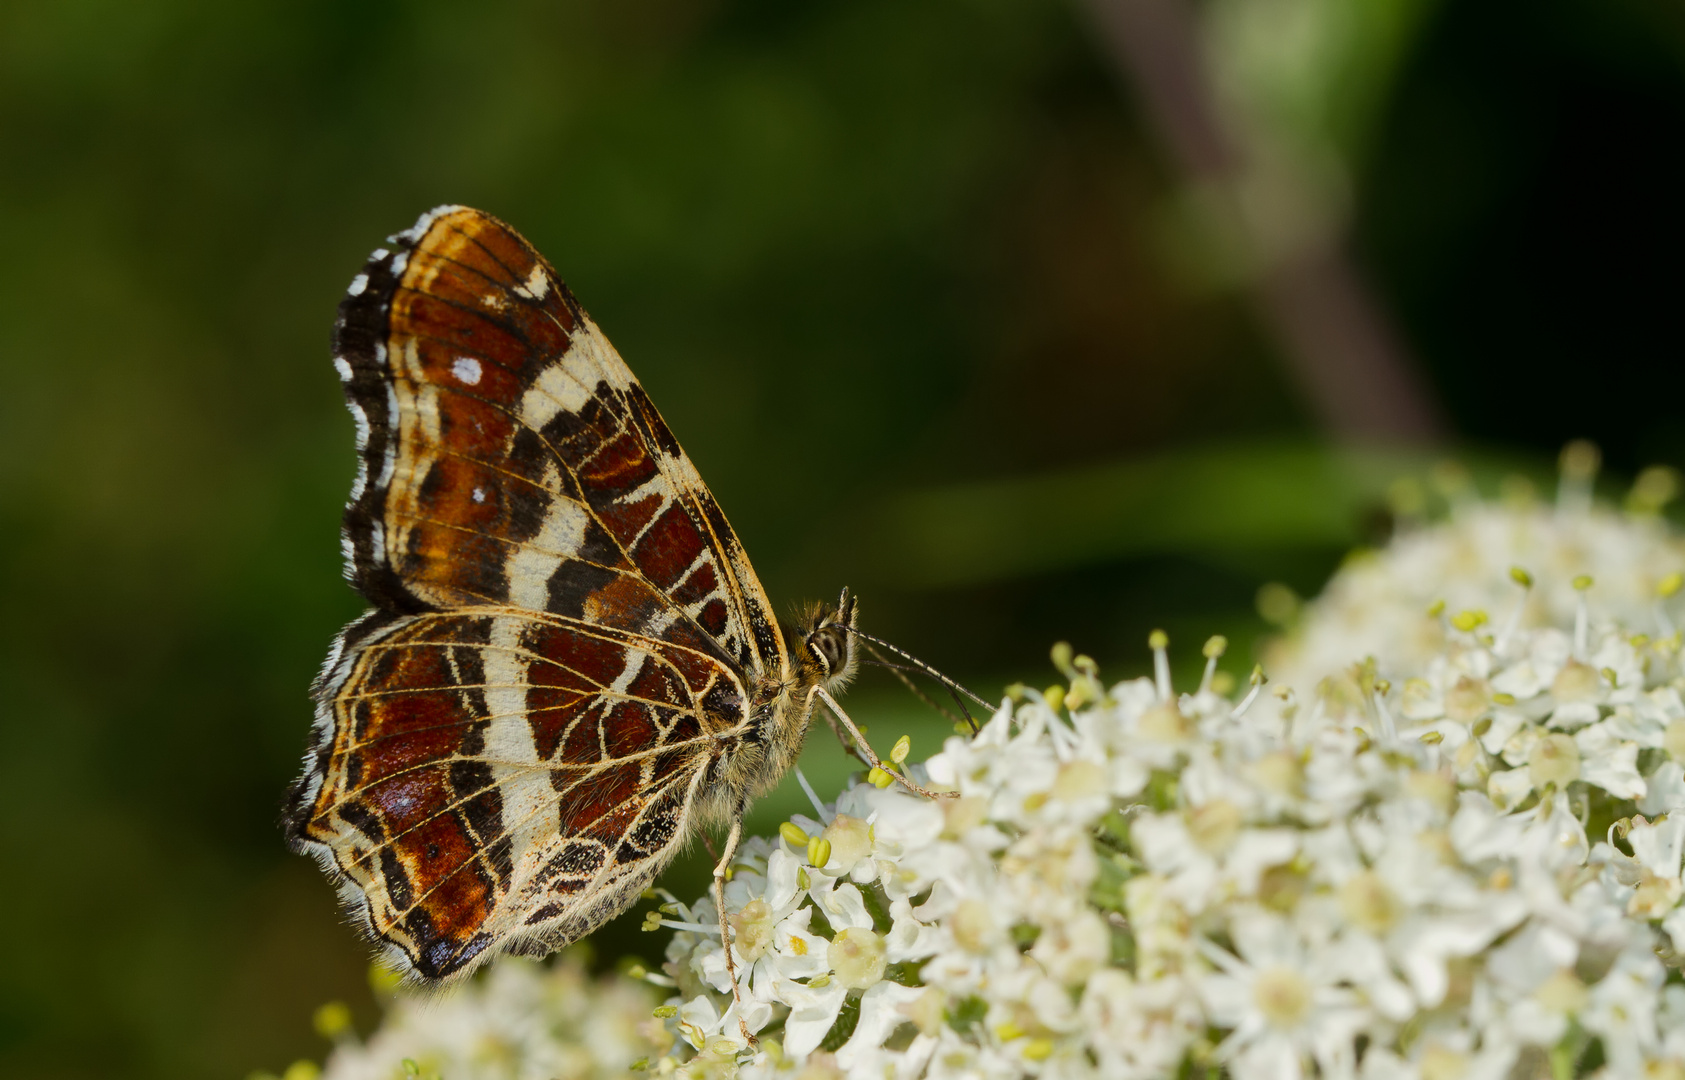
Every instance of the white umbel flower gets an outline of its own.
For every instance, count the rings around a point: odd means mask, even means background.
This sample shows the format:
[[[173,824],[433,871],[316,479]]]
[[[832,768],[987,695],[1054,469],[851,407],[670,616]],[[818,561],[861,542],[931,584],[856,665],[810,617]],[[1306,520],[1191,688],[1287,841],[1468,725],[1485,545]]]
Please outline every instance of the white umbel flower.
[[[1523,496],[1496,502],[1478,500],[1468,489],[1452,490],[1448,520],[1426,526],[1403,518],[1397,538],[1383,551],[1356,553],[1343,566],[1288,637],[1264,661],[1272,678],[1302,688],[1369,656],[1420,672],[1454,640],[1448,620],[1461,615],[1485,618],[1486,633],[1500,634],[1513,619],[1537,626],[1573,627],[1584,591],[1576,586],[1589,578],[1598,612],[1634,633],[1671,636],[1679,615],[1667,601],[1678,590],[1685,565],[1685,540],[1655,512],[1676,485],[1669,470],[1651,470],[1640,478],[1624,512],[1591,501],[1590,486],[1596,466],[1595,451],[1580,443],[1564,453],[1564,482],[1554,506]],[[1532,583],[1524,587],[1511,573],[1518,570]]]
[[[406,1077],[433,1077],[454,1080],[592,1080],[623,1076],[628,1063],[650,1053],[652,1036],[663,1046],[667,1033],[650,1016],[658,996],[650,986],[624,977],[591,978],[580,952],[573,949],[546,966],[520,960],[502,961],[464,990],[443,998],[398,998],[390,1005],[381,1028],[365,1042],[345,1041],[328,1060],[321,1080],[399,1080]]]

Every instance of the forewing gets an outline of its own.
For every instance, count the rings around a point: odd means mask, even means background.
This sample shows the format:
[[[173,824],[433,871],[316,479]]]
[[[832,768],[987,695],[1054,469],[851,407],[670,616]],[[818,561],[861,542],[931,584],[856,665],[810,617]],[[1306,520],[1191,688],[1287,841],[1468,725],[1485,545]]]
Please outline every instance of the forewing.
[[[542,611],[713,650],[744,670],[783,674],[784,648],[765,596],[736,537],[690,461],[622,360],[542,257],[507,225],[474,210],[444,206],[373,254],[343,303],[335,333],[335,358],[358,429],[360,469],[345,516],[346,569],[361,592],[383,609],[403,613],[493,604]]]
[[[317,742],[288,810],[289,836],[336,875],[369,931],[426,980],[460,976],[500,951],[548,951],[580,937],[627,906],[681,846],[693,822],[693,806],[719,733],[742,729],[745,693],[733,673],[708,654],[574,620],[505,609],[381,618],[353,628],[361,639],[332,660],[319,687]]]

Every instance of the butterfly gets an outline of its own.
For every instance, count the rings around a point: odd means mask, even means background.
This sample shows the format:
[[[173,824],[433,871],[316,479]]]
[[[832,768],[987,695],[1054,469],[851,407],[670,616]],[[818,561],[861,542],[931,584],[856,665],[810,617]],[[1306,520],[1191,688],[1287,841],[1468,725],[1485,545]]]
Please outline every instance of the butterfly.
[[[729,522],[633,374],[548,263],[511,227],[477,210],[445,205],[373,253],[343,299],[333,337],[334,360],[356,428],[357,471],[342,530],[346,576],[372,606],[336,639],[312,690],[317,710],[303,771],[289,794],[284,826],[293,848],[314,857],[337,884],[346,906],[392,967],[422,983],[459,979],[498,953],[542,955],[575,941],[626,909],[701,828],[729,826],[713,885],[723,941],[731,942],[721,887],[751,801],[777,783],[798,756],[818,698],[849,728],[865,761],[882,765],[833,698],[856,672],[857,603],[847,591],[794,622],[779,622]]]

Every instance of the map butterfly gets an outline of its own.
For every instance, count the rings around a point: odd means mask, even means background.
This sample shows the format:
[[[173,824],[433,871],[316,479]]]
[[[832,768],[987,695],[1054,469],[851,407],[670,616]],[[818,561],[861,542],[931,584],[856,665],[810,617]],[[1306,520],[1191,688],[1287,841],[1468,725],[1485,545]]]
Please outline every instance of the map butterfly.
[[[730,826],[714,889],[723,939],[730,941],[720,883],[734,853],[746,807],[794,765],[818,697],[853,734],[864,761],[880,764],[831,696],[855,673],[856,605],[847,592],[793,624],[777,620],[731,526],[639,383],[546,261],[509,226],[474,209],[438,207],[373,254],[341,303],[332,350],[357,432],[358,468],[342,529],[347,577],[373,607],[337,638],[314,687],[316,718],[302,776],[290,793],[284,826],[295,849],[315,857],[335,881],[349,910],[395,968],[422,983],[459,979],[499,952],[540,956],[577,940],[627,908],[701,827]]]

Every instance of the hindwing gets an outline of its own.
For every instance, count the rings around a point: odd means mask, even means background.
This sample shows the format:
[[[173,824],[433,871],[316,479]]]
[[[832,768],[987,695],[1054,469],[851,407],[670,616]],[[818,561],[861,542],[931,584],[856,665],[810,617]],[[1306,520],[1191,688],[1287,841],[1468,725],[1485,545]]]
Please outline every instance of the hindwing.
[[[741,727],[747,712],[744,688],[730,670],[705,653],[567,618],[489,607],[472,612],[400,616],[372,629],[326,672],[314,758],[296,798],[297,840],[335,875],[375,936],[399,952],[404,967],[429,980],[462,974],[499,950],[547,950],[576,939],[626,906],[683,844],[717,736]]]

